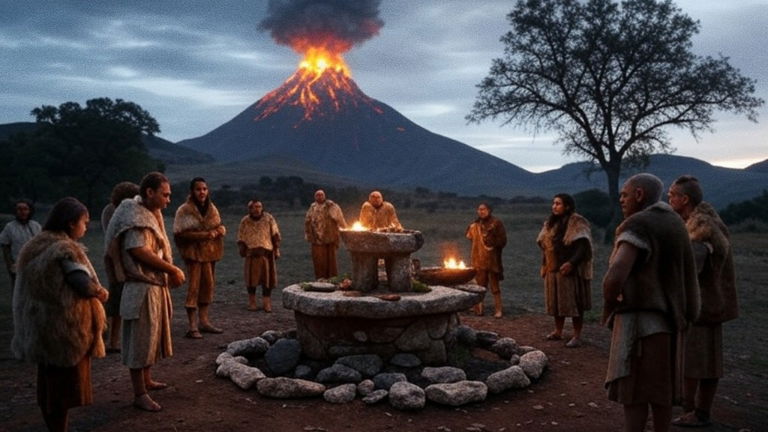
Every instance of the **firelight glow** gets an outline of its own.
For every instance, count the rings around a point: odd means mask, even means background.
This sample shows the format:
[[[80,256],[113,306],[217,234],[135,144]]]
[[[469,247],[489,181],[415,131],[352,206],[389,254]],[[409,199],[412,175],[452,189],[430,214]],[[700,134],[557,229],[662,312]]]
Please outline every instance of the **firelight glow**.
[[[464,261],[458,261],[454,258],[452,257],[445,260],[444,261],[444,266],[445,268],[454,269],[466,269],[466,265]]]
[[[356,221],[352,226],[351,230],[354,231],[367,231],[367,227],[366,229],[359,221]]]

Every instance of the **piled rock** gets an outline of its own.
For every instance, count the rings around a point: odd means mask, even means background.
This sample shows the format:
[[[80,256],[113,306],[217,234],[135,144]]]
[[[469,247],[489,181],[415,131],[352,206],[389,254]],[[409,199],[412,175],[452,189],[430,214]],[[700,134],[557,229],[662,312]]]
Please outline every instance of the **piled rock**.
[[[367,354],[350,355],[337,358],[335,362],[320,362],[303,358],[300,343],[294,338],[295,332],[266,331],[259,337],[232,342],[216,359],[216,375],[230,380],[243,390],[255,388],[261,396],[273,398],[288,398],[323,397],[328,403],[347,404],[359,396],[365,404],[373,404],[388,400],[392,407],[402,410],[414,410],[423,408],[427,401],[441,405],[456,406],[485,401],[488,392],[495,394],[528,387],[544,373],[548,360],[546,354],[530,346],[519,346],[514,339],[501,337],[493,332],[477,331],[467,326],[457,326],[451,336],[454,350],[449,356],[451,365],[436,367],[423,365],[419,358],[408,352],[394,354],[386,362],[379,355]],[[487,350],[498,355],[499,361],[491,361],[465,355],[477,348]]]

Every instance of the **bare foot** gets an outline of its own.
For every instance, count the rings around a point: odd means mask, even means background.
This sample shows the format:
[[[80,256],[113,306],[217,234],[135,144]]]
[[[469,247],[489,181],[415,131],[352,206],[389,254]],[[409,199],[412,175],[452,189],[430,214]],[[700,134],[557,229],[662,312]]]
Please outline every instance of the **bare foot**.
[[[145,387],[149,390],[159,390],[164,389],[168,387],[168,384],[166,383],[161,382],[157,381],[151,381],[147,383],[146,382]]]
[[[150,412],[157,412],[162,410],[162,407],[157,403],[146,393],[135,397],[133,404],[135,408]]]

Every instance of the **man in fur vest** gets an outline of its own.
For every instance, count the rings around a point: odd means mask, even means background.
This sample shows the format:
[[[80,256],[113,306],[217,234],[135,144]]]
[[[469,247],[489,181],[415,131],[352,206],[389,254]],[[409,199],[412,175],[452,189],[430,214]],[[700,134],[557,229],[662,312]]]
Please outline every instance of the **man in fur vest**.
[[[507,242],[505,227],[501,221],[492,215],[492,209],[488,203],[481,203],[477,208],[477,219],[468,226],[465,235],[472,242],[471,249],[471,263],[476,272],[475,280],[480,285],[490,289],[494,299],[494,318],[502,318],[502,304],[500,282],[503,278],[502,251]],[[483,301],[474,306],[475,313],[479,316],[483,315]]]
[[[210,199],[208,185],[202,177],[195,177],[190,184],[190,193],[187,201],[178,208],[175,215],[173,229],[174,239],[180,254],[186,263],[188,287],[185,304],[188,320],[188,330],[186,334],[187,338],[202,339],[201,332],[222,333],[223,330],[212,325],[209,318],[209,308],[213,298],[215,286],[215,264],[222,258],[224,245],[223,238],[226,232],[217,208]]]
[[[277,274],[276,261],[280,256],[280,245],[281,237],[278,225],[273,216],[264,210],[263,202],[255,198],[248,202],[248,214],[242,218],[238,230],[237,243],[240,256],[244,258],[244,274],[246,287],[248,295],[248,310],[257,312],[256,290],[258,286],[262,286],[262,299],[264,312],[272,312],[271,293],[277,284]]]
[[[129,368],[134,394],[134,407],[148,411],[159,411],[162,407],[148,395],[147,391],[166,388],[167,384],[152,380],[150,369],[158,360],[173,355],[171,333],[172,304],[169,288],[184,284],[185,276],[182,270],[173,264],[170,243],[166,233],[161,211],[170,203],[171,188],[168,179],[161,173],[153,172],[146,175],[140,184],[138,197],[121,201],[109,223],[105,237],[105,246],[114,264],[117,280],[124,282],[120,310],[123,322],[121,362]]]
[[[623,404],[627,431],[644,431],[650,405],[655,431],[667,431],[670,425],[673,403],[677,402],[682,388],[682,372],[683,337],[688,324],[696,319],[699,309],[699,292],[694,259],[689,238],[681,219],[670,206],[660,201],[664,184],[655,176],[645,173],[633,176],[626,181],[620,193],[620,205],[625,218],[616,230],[614,246],[603,282],[604,319],[612,333],[606,383],[609,399]]]
[[[317,190],[314,195],[315,200],[310,206],[305,218],[305,240],[311,244],[311,254],[314,268],[315,278],[330,278],[338,275],[337,254],[340,236],[339,230],[347,227],[341,208],[331,200],[326,199],[326,193],[322,190]]]
[[[395,207],[389,202],[385,201],[380,191],[372,191],[369,195],[368,201],[364,202],[361,208],[359,218],[360,223],[366,228],[372,230],[383,229],[402,230],[403,228],[397,216]]]
[[[698,271],[698,280],[701,292],[701,310],[698,320],[689,328],[686,339],[683,399],[684,414],[673,421],[676,426],[705,427],[711,424],[710,413],[719,380],[723,375],[722,323],[738,317],[738,310],[732,250],[728,230],[713,207],[703,200],[703,194],[698,180],[691,176],[681,176],[673,183],[668,192],[669,205],[683,218],[692,243]]]

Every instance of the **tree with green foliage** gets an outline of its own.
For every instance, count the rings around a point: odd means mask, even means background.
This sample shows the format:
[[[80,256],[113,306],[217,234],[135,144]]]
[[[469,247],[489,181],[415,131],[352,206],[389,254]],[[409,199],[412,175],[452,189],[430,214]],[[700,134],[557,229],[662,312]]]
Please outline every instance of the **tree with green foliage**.
[[[556,132],[566,154],[576,154],[598,164],[607,177],[614,224],[619,220],[619,180],[623,167],[646,165],[649,154],[671,150],[667,128],[674,127],[685,129],[695,137],[704,131],[710,131],[716,110],[745,114],[749,120],[756,121],[757,110],[765,101],[754,96],[754,80],[743,76],[723,57],[715,58],[698,56],[693,53],[691,39],[699,30],[699,23],[683,13],[671,1],[627,0],[620,3],[610,0],[519,0],[508,17],[513,29],[503,36],[504,56],[494,60],[488,76],[478,85],[479,93],[467,120],[475,122],[490,118]]]
[[[119,99],[99,98],[88,100],[84,108],[76,102],[67,102],[56,107],[47,105],[33,109],[31,114],[36,117],[37,127],[33,133],[16,135],[9,140],[13,175],[12,180],[19,184],[16,191],[28,194],[30,189],[38,197],[44,199],[56,199],[63,195],[79,196],[89,207],[105,202],[114,184],[124,180],[138,181],[146,172],[163,169],[162,164],[150,157],[142,140],[144,135],[151,136],[160,131],[157,121],[137,104]]]

